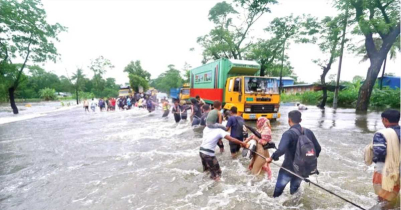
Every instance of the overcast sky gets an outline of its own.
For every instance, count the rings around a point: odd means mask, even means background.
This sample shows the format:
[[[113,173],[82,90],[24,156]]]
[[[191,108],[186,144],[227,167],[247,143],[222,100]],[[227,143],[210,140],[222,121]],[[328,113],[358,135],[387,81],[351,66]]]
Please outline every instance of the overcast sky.
[[[127,74],[123,72],[124,67],[132,60],[141,60],[143,68],[151,73],[152,78],[156,78],[159,74],[166,70],[169,64],[174,64],[178,69],[182,69],[186,61],[193,67],[201,66],[202,49],[196,42],[196,38],[209,32],[213,25],[208,19],[208,11],[220,0],[182,0],[178,1],[168,0],[159,1],[153,0],[144,1],[134,0],[118,1],[114,0],[104,1],[77,1],[44,0],[43,3],[48,16],[49,23],[57,22],[69,28],[67,32],[60,34],[60,42],[56,44],[58,50],[61,55],[61,60],[55,64],[51,63],[46,64],[46,69],[54,72],[59,75],[71,74],[79,67],[83,67],[86,75],[92,78],[93,74],[88,68],[91,59],[94,59],[101,55],[111,60],[116,68],[106,73],[106,77],[114,77],[120,84],[128,82]],[[331,0],[278,0],[279,4],[271,6],[272,13],[264,15],[253,27],[250,36],[257,38],[262,38],[267,35],[263,31],[274,17],[280,17],[292,14],[296,15],[307,14],[321,18],[328,15],[336,15],[336,11],[331,6]],[[312,83],[318,80],[322,70],[310,60],[318,58],[324,58],[316,45],[308,44],[291,44],[290,48],[286,53],[289,57],[295,73],[301,81]],[[350,54],[346,54],[343,60],[343,69],[341,75],[341,80],[352,80],[353,76],[358,75],[365,77],[369,63],[359,63],[360,58]],[[399,55],[397,60],[388,62],[386,72],[392,72],[400,75],[401,60]],[[336,62],[329,74],[337,74],[338,65]],[[192,52],[188,50],[192,47],[196,49]]]

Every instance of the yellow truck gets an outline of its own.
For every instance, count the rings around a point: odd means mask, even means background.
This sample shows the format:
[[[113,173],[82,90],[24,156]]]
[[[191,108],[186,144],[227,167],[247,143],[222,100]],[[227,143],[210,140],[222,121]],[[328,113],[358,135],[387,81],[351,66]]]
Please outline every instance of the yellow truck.
[[[174,88],[170,89],[170,97],[175,100],[179,100],[182,103],[190,103],[189,98],[190,100],[190,91],[189,84],[187,83],[185,83],[182,88]]]
[[[131,97],[133,94],[133,90],[129,87],[131,86],[121,86],[119,90],[119,97],[122,97],[120,96],[124,97],[129,96]]]
[[[206,103],[213,104],[214,99],[222,102],[224,109],[228,110],[233,106],[237,107],[239,114],[242,114],[243,118],[247,120],[255,120],[261,117],[266,117],[274,120],[280,117],[279,109],[280,103],[280,99],[278,82],[276,78],[255,76],[260,69],[260,65],[254,61],[250,61],[227,59],[220,59],[191,70],[190,79],[190,97],[194,97],[198,94]]]
[[[189,85],[188,83],[184,83],[183,87],[180,90],[179,98],[181,103],[190,103],[189,98],[190,100],[190,90]]]

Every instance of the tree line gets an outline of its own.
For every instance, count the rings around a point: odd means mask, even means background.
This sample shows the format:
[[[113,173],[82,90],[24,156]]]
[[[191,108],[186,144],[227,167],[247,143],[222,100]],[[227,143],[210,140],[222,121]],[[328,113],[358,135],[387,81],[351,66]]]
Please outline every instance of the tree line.
[[[203,63],[216,59],[225,58],[257,60],[261,66],[260,75],[279,76],[292,76],[293,72],[289,56],[285,54],[291,43],[310,43],[317,44],[327,59],[312,61],[322,68],[321,83],[323,87],[323,99],[319,106],[324,107],[327,94],[325,78],[335,61],[342,56],[342,47],[346,42],[348,48],[370,62],[365,81],[358,90],[357,110],[367,111],[373,87],[380,71],[390,51],[390,59],[400,48],[400,4],[394,0],[333,0],[333,4],[339,15],[332,17],[326,17],[320,20],[309,15],[277,17],[264,27],[265,37],[258,39],[254,39],[251,34],[254,24],[263,16],[271,12],[270,6],[277,3],[277,0],[233,0],[233,3],[220,2],[210,9],[208,18],[214,25],[210,32],[197,38],[197,42],[203,49]],[[88,68],[94,73],[93,79],[86,78],[82,69],[78,69],[70,78],[61,76],[57,80],[54,74],[41,72],[37,64],[51,61],[56,62],[60,55],[55,46],[59,34],[68,30],[65,26],[58,23],[50,24],[46,21],[46,13],[40,0],[2,0],[0,4],[0,96],[4,98],[6,94],[14,113],[18,114],[18,109],[15,103],[15,98],[29,95],[38,96],[44,83],[39,84],[37,75],[41,75],[54,83],[52,87],[55,91],[66,90],[66,83],[70,83],[78,101],[80,92],[89,91],[99,97],[112,95],[116,91],[117,87],[113,78],[103,78],[104,73],[114,68],[109,60],[101,56],[92,61]],[[183,83],[189,79],[188,64],[180,71],[173,65],[169,65],[166,70],[155,79],[151,80],[150,73],[142,69],[140,61],[133,61],[127,65],[124,70],[128,75],[131,86],[138,92],[140,86],[146,90],[151,86],[167,93],[170,88],[181,87]]]
[[[182,87],[184,83],[189,83],[189,71],[191,68],[190,64],[185,63],[183,69],[179,70],[172,64],[168,65],[166,70],[159,75],[156,79],[151,79],[151,75],[148,71],[143,69],[139,60],[135,60],[137,61],[132,61],[125,67],[124,72],[128,73],[128,77],[130,82],[130,85],[133,90],[137,92],[139,91],[139,87],[142,87],[144,91],[148,90],[151,87],[156,89],[162,92],[169,93],[171,88],[177,88]]]
[[[233,0],[231,4],[223,0],[210,9],[208,19],[215,24],[210,32],[197,38],[197,43],[203,48],[203,63],[213,60],[224,58],[256,60],[261,66],[260,76],[292,76],[292,69],[289,57],[285,55],[285,51],[290,47],[290,43],[308,43],[317,44],[326,59],[319,59],[311,61],[322,67],[321,81],[320,82],[323,87],[323,96],[319,106],[323,108],[327,100],[327,91],[326,76],[331,69],[334,62],[342,56],[345,43],[350,51],[363,56],[364,60],[370,60],[370,65],[367,71],[365,80],[358,91],[358,98],[355,109],[362,111],[367,110],[374,85],[382,66],[384,70],[388,53],[392,59],[400,49],[400,3],[395,0],[333,0],[333,5],[339,13],[332,17],[327,16],[320,20],[309,15],[276,17],[264,28],[266,38],[254,39],[251,33],[253,25],[263,16],[271,12],[270,6],[279,2],[275,0]]]

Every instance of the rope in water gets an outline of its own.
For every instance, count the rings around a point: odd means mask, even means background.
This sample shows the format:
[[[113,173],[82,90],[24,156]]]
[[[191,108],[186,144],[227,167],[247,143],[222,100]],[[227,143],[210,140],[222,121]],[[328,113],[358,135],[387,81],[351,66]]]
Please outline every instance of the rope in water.
[[[299,178],[308,183],[312,184],[321,189],[349,203],[360,209],[365,210],[367,210],[366,209],[341,196],[319,185],[318,184],[311,181],[307,178],[305,178],[277,164],[273,162],[271,162],[272,164],[277,166],[295,176]],[[255,151],[251,151],[253,152],[259,156],[265,159],[267,158],[265,157],[259,153]]]

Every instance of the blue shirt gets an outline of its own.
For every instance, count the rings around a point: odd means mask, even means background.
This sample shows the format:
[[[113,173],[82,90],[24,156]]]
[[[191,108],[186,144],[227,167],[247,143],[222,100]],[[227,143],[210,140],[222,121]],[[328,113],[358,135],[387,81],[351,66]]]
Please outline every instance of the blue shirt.
[[[226,127],[227,127],[231,128],[230,132],[230,136],[234,138],[240,139],[240,136],[236,136],[237,125],[238,125],[237,121],[237,117],[240,117],[238,116],[230,116],[226,125]]]
[[[383,135],[381,133],[377,133],[374,135],[373,142],[373,162],[377,163],[378,162],[385,162],[386,155],[387,153],[387,142]],[[399,140],[400,140],[400,127],[401,126],[397,125],[390,128],[394,129],[398,136]]]

